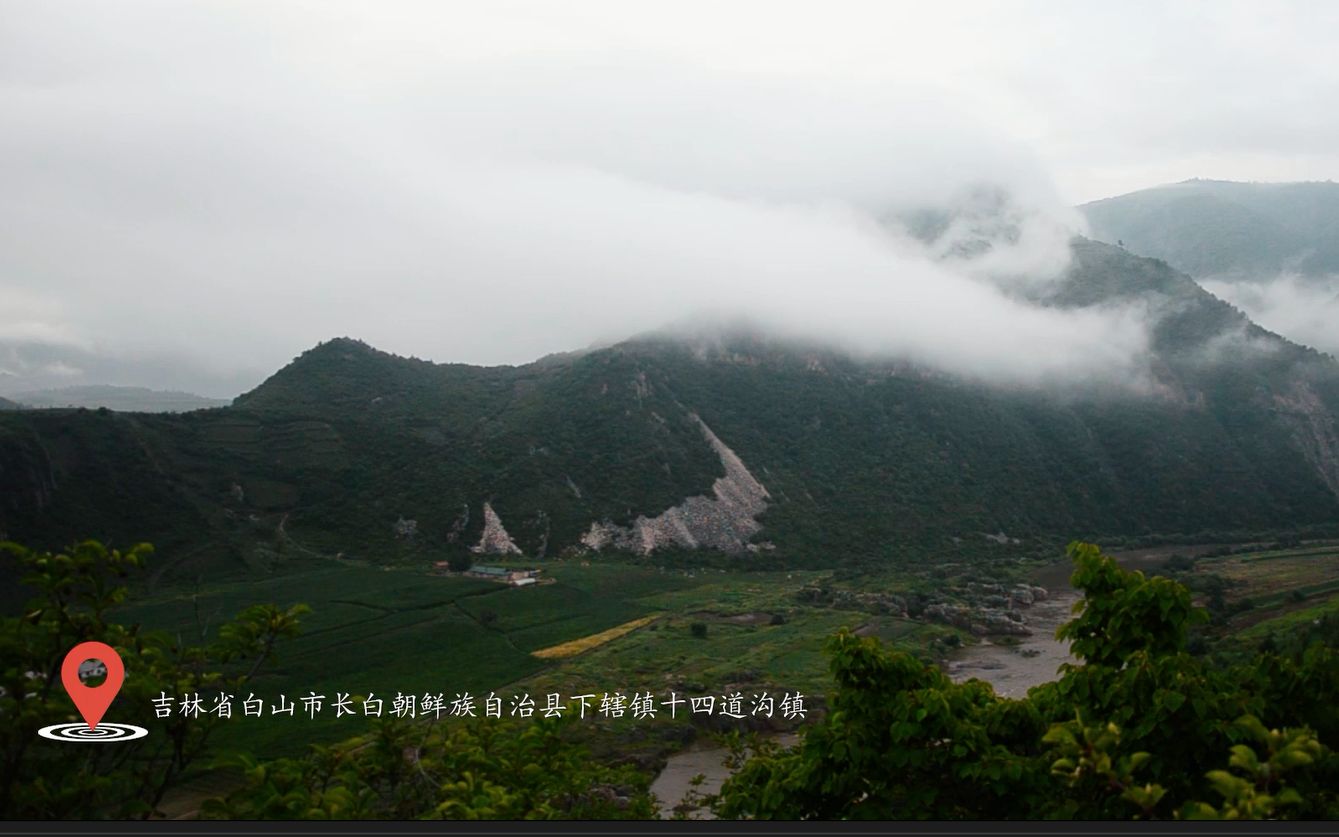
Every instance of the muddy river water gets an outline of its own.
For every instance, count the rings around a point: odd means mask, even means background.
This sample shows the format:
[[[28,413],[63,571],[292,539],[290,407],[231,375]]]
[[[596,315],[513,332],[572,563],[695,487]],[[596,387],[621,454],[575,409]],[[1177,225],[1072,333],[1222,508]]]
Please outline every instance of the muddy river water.
[[[998,695],[1013,698],[1024,698],[1029,688],[1058,678],[1059,665],[1077,660],[1069,653],[1068,643],[1055,639],[1056,628],[1073,617],[1073,607],[1081,595],[1068,582],[1074,566],[1067,560],[1043,568],[1034,575],[1033,582],[1047,588],[1048,598],[1022,610],[1033,635],[1020,638],[1016,645],[1006,645],[986,640],[964,649],[948,665],[948,673],[957,683],[976,678],[990,683]],[[1123,568],[1146,571],[1161,566],[1176,548],[1160,548],[1113,554]],[[1193,555],[1197,548],[1180,547]]]
[[[718,746],[699,743],[669,757],[665,767],[653,782],[650,789],[660,802],[662,819],[673,818],[677,807],[691,819],[714,819],[710,811],[695,805],[689,797],[694,790],[699,795],[715,794],[732,772],[724,764],[729,750]],[[790,746],[798,742],[798,735],[791,733],[780,733],[773,738],[783,746]],[[694,788],[692,781],[698,775],[705,777],[702,783]]]
[[[1071,608],[1078,599],[1078,593],[1068,588],[1052,589],[1046,600],[1035,603],[1024,611],[1028,626],[1033,632],[1032,636],[1018,638],[1017,644],[1010,645],[998,644],[987,639],[964,649],[947,667],[949,675],[958,682],[976,678],[990,683],[998,695],[1013,698],[1023,698],[1029,688],[1056,679],[1059,666],[1075,659],[1070,655],[1068,643],[1055,639],[1055,630],[1072,616]]]

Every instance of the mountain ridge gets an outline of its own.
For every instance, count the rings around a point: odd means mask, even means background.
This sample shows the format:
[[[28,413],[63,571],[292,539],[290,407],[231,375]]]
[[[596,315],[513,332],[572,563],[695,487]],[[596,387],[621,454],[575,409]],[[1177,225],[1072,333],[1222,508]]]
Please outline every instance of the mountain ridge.
[[[269,573],[322,554],[382,561],[425,561],[485,543],[489,516],[523,554],[540,560],[600,548],[635,552],[724,547],[739,561],[821,563],[916,560],[989,546],[981,533],[1005,533],[1027,549],[1076,537],[1213,539],[1228,534],[1339,525],[1339,364],[1266,331],[1165,264],[1097,243],[1078,241],[1070,278],[1047,304],[1079,308],[1134,297],[1160,309],[1150,364],[1159,386],[1143,394],[1093,387],[1072,391],[994,387],[898,360],[871,360],[742,328],[683,338],[665,331],[519,366],[479,367],[402,358],[345,337],[310,348],[227,408],[173,415],[24,411],[0,416],[0,533],[42,545],[92,535],[120,542],[150,539],[170,558],[160,571],[168,578]],[[734,502],[723,518],[710,503]]]
[[[1079,207],[1089,222],[1091,237],[1112,244],[1123,242],[1131,251],[1160,259],[1196,278],[1216,278],[1247,281],[1272,277],[1285,272],[1306,276],[1339,275],[1339,184],[1329,181],[1289,183],[1251,183],[1196,179],[1151,188],[1086,203]]]
[[[232,402],[226,399],[209,398],[178,390],[156,390],[144,387],[105,385],[81,385],[59,388],[19,392],[14,396],[27,406],[35,408],[104,408],[129,412],[180,412],[226,406]]]

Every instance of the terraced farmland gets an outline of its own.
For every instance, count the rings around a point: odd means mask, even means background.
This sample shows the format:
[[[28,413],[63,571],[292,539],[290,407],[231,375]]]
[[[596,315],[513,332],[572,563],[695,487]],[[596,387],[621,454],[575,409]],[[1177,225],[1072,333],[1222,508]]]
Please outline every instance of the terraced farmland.
[[[1326,547],[1256,553],[1213,560],[1205,563],[1205,568],[1223,577],[1233,584],[1229,598],[1250,597],[1258,606],[1272,603],[1295,591],[1304,595],[1321,594],[1339,589],[1339,547]]]
[[[1231,632],[1236,632],[1255,626],[1259,628],[1269,622],[1297,611],[1323,604],[1339,594],[1339,545],[1307,545],[1292,549],[1275,549],[1216,558],[1202,558],[1196,563],[1195,574],[1216,575],[1226,581],[1225,598],[1240,610],[1230,621]]]

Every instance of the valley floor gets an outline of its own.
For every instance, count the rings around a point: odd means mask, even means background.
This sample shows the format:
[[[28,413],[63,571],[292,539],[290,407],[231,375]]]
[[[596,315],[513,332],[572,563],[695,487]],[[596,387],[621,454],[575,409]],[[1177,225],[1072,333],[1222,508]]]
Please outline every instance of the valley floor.
[[[1051,595],[1023,609],[1031,637],[986,637],[897,611],[896,602],[914,602],[928,591],[977,590],[978,582],[921,570],[744,572],[656,565],[653,560],[545,561],[543,571],[553,583],[516,588],[471,578],[435,576],[417,567],[383,567],[329,563],[262,581],[169,591],[133,601],[118,618],[176,632],[187,642],[214,631],[221,620],[255,602],[312,606],[301,636],[284,647],[271,669],[253,684],[262,697],[376,693],[390,703],[396,692],[487,695],[531,695],[538,706],[550,691],[565,695],[652,692],[659,701],[670,695],[805,694],[811,719],[821,712],[828,679],[824,645],[841,628],[877,637],[928,659],[940,660],[957,679],[982,678],[1011,698],[1054,676],[1068,649],[1052,637],[1078,598],[1067,586],[1065,564],[1013,568],[996,579],[1047,580]],[[1125,554],[1123,563],[1151,570],[1162,566],[1195,589],[1202,604],[1216,588],[1214,634],[1256,644],[1278,627],[1339,606],[1339,545],[1312,543],[1289,548],[1193,547]],[[801,730],[804,722],[773,719],[661,718],[651,720],[593,718],[582,734],[596,758],[632,762],[649,775],[663,775],[659,787],[678,787],[686,766],[713,759],[712,734],[737,728],[776,734]],[[224,746],[262,756],[295,755],[311,744],[355,737],[369,729],[363,717],[335,719],[325,712],[320,718],[234,718]],[[189,816],[196,800],[229,784],[225,774],[200,777],[169,800],[168,812]],[[469,719],[443,718],[442,723],[469,723]]]

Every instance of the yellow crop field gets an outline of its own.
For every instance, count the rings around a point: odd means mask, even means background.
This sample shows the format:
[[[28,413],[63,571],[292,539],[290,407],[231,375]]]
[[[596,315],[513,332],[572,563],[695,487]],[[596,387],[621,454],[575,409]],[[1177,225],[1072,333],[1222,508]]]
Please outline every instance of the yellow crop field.
[[[532,652],[532,656],[542,659],[562,659],[574,656],[619,638],[656,620],[657,616],[653,615],[634,620],[595,634]]]

